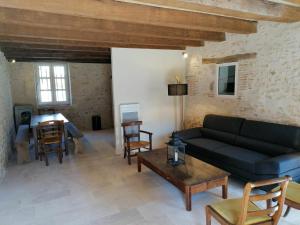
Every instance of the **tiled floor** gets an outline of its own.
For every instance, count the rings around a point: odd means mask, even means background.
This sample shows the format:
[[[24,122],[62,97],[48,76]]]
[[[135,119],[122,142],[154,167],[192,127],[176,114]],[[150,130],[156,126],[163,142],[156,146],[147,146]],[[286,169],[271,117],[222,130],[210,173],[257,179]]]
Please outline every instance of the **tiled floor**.
[[[116,156],[112,146],[113,140],[112,131],[103,131],[101,132],[86,132],[85,151],[79,155],[65,157],[62,166],[58,163],[56,158],[50,159],[50,167],[45,167],[44,162],[36,161],[28,164],[17,166],[10,166],[6,177],[0,187],[0,225],[95,225],[99,224],[108,225],[181,225],[205,225],[204,205],[220,200],[220,189],[216,189],[193,196],[193,212],[186,212],[184,205],[184,199],[181,193],[177,189],[154,173],[144,167],[141,174],[137,173],[136,161],[132,166],[128,166],[126,161],[120,156]],[[300,225],[300,211],[292,210],[289,217],[280,221],[280,225]],[[242,193],[242,184],[234,180],[230,180],[229,197],[240,197]]]

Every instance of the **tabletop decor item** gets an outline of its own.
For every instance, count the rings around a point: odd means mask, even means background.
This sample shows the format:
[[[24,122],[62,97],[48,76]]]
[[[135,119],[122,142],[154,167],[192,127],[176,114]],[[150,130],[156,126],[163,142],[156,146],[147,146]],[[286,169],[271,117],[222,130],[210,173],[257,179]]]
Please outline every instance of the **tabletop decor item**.
[[[181,141],[178,135],[174,132],[173,132],[170,138],[170,140],[167,144],[167,161],[170,165],[175,166],[186,163],[185,162],[185,150],[186,144]]]

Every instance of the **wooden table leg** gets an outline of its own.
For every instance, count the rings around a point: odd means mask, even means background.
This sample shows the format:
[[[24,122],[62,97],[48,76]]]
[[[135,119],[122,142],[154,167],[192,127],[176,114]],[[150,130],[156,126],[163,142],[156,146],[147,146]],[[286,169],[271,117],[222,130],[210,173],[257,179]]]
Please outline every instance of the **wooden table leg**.
[[[138,172],[141,172],[141,160],[138,156],[137,159],[138,162],[137,163],[138,168]]]
[[[187,211],[191,211],[192,210],[191,197],[191,188],[188,186],[186,186],[185,189],[185,193],[186,209]]]
[[[66,126],[64,126],[64,140],[65,150],[65,154],[68,155],[69,154],[68,141],[68,132]]]
[[[38,144],[37,131],[36,127],[34,127],[32,128],[33,132],[34,144],[35,155],[35,159],[38,160],[39,156],[38,149]]]
[[[228,177],[226,177],[225,179],[225,183],[226,184],[222,185],[222,197],[223,199],[227,199],[228,195]]]

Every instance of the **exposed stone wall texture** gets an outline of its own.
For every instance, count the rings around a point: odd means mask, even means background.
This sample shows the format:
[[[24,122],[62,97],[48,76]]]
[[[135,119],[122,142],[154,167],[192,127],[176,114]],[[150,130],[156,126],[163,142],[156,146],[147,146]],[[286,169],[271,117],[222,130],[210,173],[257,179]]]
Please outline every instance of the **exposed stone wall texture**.
[[[14,132],[13,111],[11,92],[11,88],[10,84],[9,75],[8,63],[5,58],[2,52],[0,52],[0,182],[5,174],[5,169],[8,157],[10,154],[13,147]]]
[[[186,99],[186,106],[185,117],[186,127],[193,127],[201,125],[205,115],[211,113],[225,115],[240,116],[245,118],[279,123],[288,124],[300,125],[300,23],[285,24],[266,22],[258,22],[258,31],[256,34],[246,35],[226,34],[226,42],[214,43],[206,43],[205,47],[197,48],[188,48],[189,56],[187,63],[187,74],[186,78],[190,86],[190,94]],[[231,98],[217,97],[215,89],[216,73],[216,64],[202,64],[202,57],[221,57],[244,53],[251,53],[256,52],[258,56],[254,59],[240,60],[238,68],[238,75],[239,73],[237,98]]]
[[[72,105],[67,107],[56,107],[57,111],[62,113],[72,122],[82,130],[91,130],[91,119],[92,115],[101,115],[102,119],[102,128],[113,128],[112,109],[111,76],[111,64],[90,64],[70,63],[69,68],[71,84],[72,101]],[[35,74],[36,64],[32,63],[24,63],[18,62],[10,65],[11,73],[12,95],[14,104],[30,104],[34,106],[35,113],[37,113],[36,93],[35,84]]]

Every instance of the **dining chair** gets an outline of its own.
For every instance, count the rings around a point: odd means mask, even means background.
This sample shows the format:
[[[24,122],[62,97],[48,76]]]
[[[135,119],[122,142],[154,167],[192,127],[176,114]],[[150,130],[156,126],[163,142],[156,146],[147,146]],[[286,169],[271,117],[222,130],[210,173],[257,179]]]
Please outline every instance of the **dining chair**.
[[[133,151],[137,149],[139,153],[142,147],[144,149],[152,150],[152,133],[147,131],[141,130],[140,127],[142,125],[142,121],[132,121],[128,122],[124,122],[120,125],[123,127],[123,132],[124,152],[124,158],[128,157],[127,158],[128,160],[128,164],[131,165],[131,157],[132,157],[136,156],[136,152],[135,154],[130,153]],[[148,140],[144,141],[145,140],[141,140],[141,133],[147,134],[148,136]]]
[[[45,161],[47,167],[49,164],[48,158],[48,154],[55,151],[57,154],[60,163],[62,163],[63,154],[63,150],[62,145],[64,133],[64,121],[56,120],[53,120],[44,122],[38,124],[37,129],[38,138],[39,152],[40,159],[41,161],[45,157]]]
[[[243,198],[235,199],[230,199],[226,200],[206,206],[206,225],[211,225],[211,218],[213,217],[222,225],[277,225],[281,216],[282,211],[284,203],[286,192],[290,177],[286,176],[287,177],[278,178],[255,182],[252,183],[250,182],[245,185],[244,191]],[[265,186],[270,186],[272,185],[278,185],[279,187],[277,191],[273,191],[267,192],[263,194],[257,194],[251,195],[251,191],[255,188],[259,188]],[[262,201],[266,201],[266,208],[262,208],[258,206],[254,203]],[[274,199],[276,200],[275,206],[272,204]]]
[[[287,208],[284,214],[284,217],[288,216],[289,213],[291,208],[297,209],[300,210],[300,184],[295,182],[289,182],[286,192],[285,205],[287,205]],[[274,188],[273,191],[277,191],[278,190],[278,186],[277,188]]]

